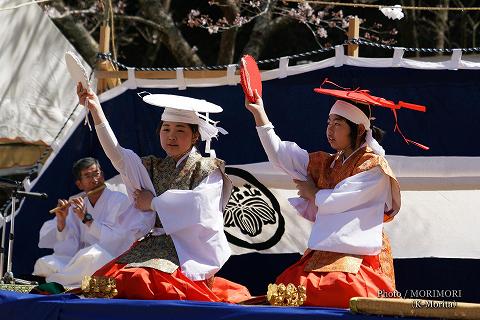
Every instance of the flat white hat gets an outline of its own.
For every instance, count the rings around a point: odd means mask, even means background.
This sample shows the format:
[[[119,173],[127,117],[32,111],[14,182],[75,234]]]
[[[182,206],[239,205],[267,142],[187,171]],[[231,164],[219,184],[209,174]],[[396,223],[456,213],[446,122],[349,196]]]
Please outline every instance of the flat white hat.
[[[167,121],[197,124],[199,128],[199,132],[202,140],[206,142],[205,151],[210,154],[210,156],[215,157],[215,153],[213,149],[210,148],[211,139],[218,136],[218,133],[227,134],[229,133],[221,127],[217,127],[216,122],[209,118],[209,113],[219,113],[224,110],[219,106],[202,99],[198,99],[182,96],[163,94],[150,94],[147,92],[143,92],[138,94],[146,103],[159,107],[166,108],[162,115],[162,121]],[[204,115],[199,113],[206,113]]]
[[[193,111],[204,113],[219,113],[224,110],[219,106],[202,99],[198,99],[189,97],[166,94],[149,94],[141,97],[147,103],[159,107],[176,109],[180,110]]]

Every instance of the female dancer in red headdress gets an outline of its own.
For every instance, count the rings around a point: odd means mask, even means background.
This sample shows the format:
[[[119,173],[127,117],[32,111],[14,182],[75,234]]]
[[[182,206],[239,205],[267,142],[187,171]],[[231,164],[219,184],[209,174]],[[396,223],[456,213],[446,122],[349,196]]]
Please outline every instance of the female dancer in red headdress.
[[[273,127],[266,114],[261,97],[257,94],[256,104],[246,101],[245,106],[254,116],[259,137],[271,163],[280,168],[294,179],[300,197],[290,200],[302,216],[314,222],[310,236],[307,250],[299,261],[288,268],[277,277],[276,283],[303,285],[306,289],[306,305],[347,308],[351,297],[377,297],[379,293],[395,291],[393,264],[389,243],[383,232],[383,221],[391,220],[400,209],[400,192],[398,183],[384,156],[384,151],[377,141],[381,139],[381,130],[371,124],[372,116],[369,106],[341,100],[337,100],[330,111],[326,133],[329,144],[337,152],[333,154],[322,152],[309,153],[294,143],[282,141],[276,134]]]

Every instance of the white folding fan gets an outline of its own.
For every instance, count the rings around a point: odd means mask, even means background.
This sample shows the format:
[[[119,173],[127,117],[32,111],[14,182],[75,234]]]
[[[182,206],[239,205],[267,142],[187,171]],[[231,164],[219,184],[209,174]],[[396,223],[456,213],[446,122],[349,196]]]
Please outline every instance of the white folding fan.
[[[82,63],[78,57],[75,53],[71,51],[67,51],[65,54],[65,61],[67,68],[68,72],[69,72],[72,79],[76,84],[81,83],[85,90],[90,90],[91,86],[90,85],[89,78],[86,70]],[[88,108],[85,118],[85,124],[88,124],[90,130],[92,129],[88,120]]]

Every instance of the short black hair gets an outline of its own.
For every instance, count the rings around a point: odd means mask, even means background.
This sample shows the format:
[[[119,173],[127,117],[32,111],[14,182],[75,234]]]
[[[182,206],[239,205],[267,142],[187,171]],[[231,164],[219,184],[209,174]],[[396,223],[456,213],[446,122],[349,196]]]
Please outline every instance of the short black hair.
[[[100,164],[98,160],[92,157],[87,157],[77,160],[73,165],[72,172],[76,180],[80,180],[81,178],[81,174],[82,170],[86,169],[93,165],[96,165],[99,170],[101,170]]]
[[[199,128],[197,124],[195,124],[185,123],[188,124],[191,129],[193,134],[199,132]],[[160,133],[161,128],[164,122],[165,121],[161,120],[158,125],[156,129],[156,134],[159,135]]]
[[[358,132],[358,125],[349,120],[344,118],[350,128],[350,132],[351,148],[355,148],[356,141]],[[385,131],[374,125],[371,119],[370,121],[370,128],[372,131],[372,135],[375,140],[380,143],[383,139],[385,135]],[[356,106],[358,108],[370,119],[372,118],[371,105],[359,103],[352,101],[341,100]],[[369,128],[365,128],[366,130]]]

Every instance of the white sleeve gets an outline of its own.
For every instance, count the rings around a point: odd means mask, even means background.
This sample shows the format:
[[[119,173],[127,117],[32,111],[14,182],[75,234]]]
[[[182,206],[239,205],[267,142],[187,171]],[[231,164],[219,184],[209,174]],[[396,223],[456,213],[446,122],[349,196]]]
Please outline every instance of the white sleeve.
[[[61,255],[72,256],[79,250],[79,238],[80,230],[75,224],[74,220],[76,218],[71,207],[69,210],[64,230],[60,233],[57,229],[56,217],[49,221],[45,222],[40,231],[39,248],[49,248],[54,250],[55,254]]]
[[[103,149],[115,168],[120,172],[124,170],[124,165],[122,151],[123,148],[120,146],[108,122],[104,122],[95,126],[96,132]]]
[[[344,180],[336,185],[334,189],[322,189],[317,192],[315,198],[315,204],[318,209],[317,214],[321,215],[336,214],[373,206],[380,204],[385,204],[390,186],[389,178],[378,166],[372,169],[355,175]]]
[[[173,234],[180,231],[195,225],[201,225],[205,228],[218,224],[218,219],[223,219],[223,215],[219,214],[221,206],[222,190],[223,183],[222,174],[218,168],[208,176],[193,190],[180,190],[172,189],[165,192],[152,200],[152,208],[158,213],[164,229],[167,234]]]
[[[150,213],[143,212],[138,209],[137,210],[131,202],[125,210],[122,210],[122,214],[119,218],[120,223],[119,230],[123,236],[128,235],[133,241],[128,240],[130,244],[134,241],[148,233],[154,226],[155,220],[155,215]]]
[[[111,229],[111,226],[108,225],[104,223],[100,223],[98,222],[94,219],[91,224],[88,228],[87,232],[91,234],[92,236],[98,240],[99,240],[102,233],[102,229],[106,227],[107,229]]]
[[[112,229],[115,221],[114,217],[118,214],[118,204],[114,202],[111,204],[109,200],[109,205],[107,206],[108,210],[108,219],[100,221],[94,218],[90,225],[86,228],[86,232],[98,241],[101,237],[103,233],[107,232],[106,230]],[[89,202],[88,197],[83,198],[84,202],[85,203]],[[87,206],[87,212],[89,210]],[[103,208],[104,211],[107,208]],[[108,191],[104,191],[105,193]],[[91,213],[93,212],[88,212]]]
[[[127,250],[134,241],[143,236],[153,227],[154,221],[154,217],[151,213],[142,212],[134,207],[132,203],[125,197],[114,196],[109,202],[108,207],[111,213],[110,217],[105,221],[99,222],[94,220],[87,231],[98,240],[99,244],[110,252],[114,257]]]
[[[274,130],[274,126],[270,123],[263,126],[256,127],[259,138],[270,162],[282,170],[290,176],[295,179],[306,181],[307,179],[307,169],[309,161],[309,156],[307,151],[301,148],[296,143],[281,140],[276,134]]]
[[[131,150],[122,148],[119,144],[108,122],[104,122],[95,126],[99,140],[105,152],[111,161],[113,165],[121,175],[123,181],[126,187],[128,195],[131,201],[133,201],[133,192],[137,189],[145,189],[149,190],[155,195],[155,191],[153,185],[147,171],[138,155]]]
[[[56,217],[52,219],[45,222],[42,226],[40,230],[39,237],[39,241],[38,248],[52,248],[56,242],[64,240],[68,231],[67,225],[61,232],[58,231],[57,226],[57,219]]]

